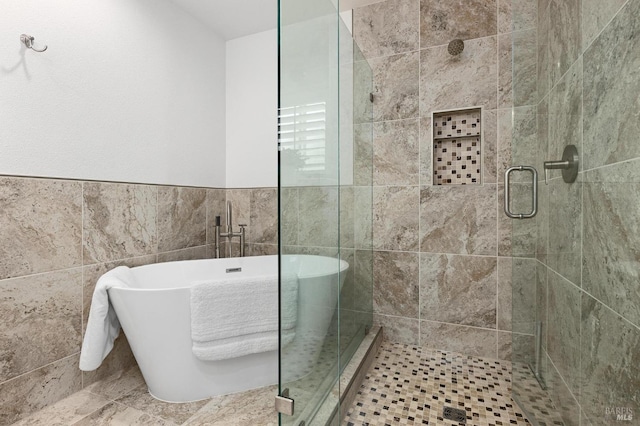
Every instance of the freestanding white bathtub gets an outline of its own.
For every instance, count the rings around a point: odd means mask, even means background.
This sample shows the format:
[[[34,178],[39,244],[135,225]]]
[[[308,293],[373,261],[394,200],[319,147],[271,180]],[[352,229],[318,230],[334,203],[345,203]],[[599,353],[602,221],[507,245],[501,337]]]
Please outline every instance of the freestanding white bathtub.
[[[190,283],[225,277],[228,269],[242,268],[241,272],[232,272],[234,277],[278,275],[278,256],[250,257],[170,262],[131,268],[136,283],[130,287],[109,289],[109,296],[152,396],[166,402],[188,402],[274,384],[278,381],[278,350],[219,361],[201,361],[192,354],[190,306]],[[339,292],[344,281],[345,273],[349,266],[347,262],[327,257],[304,255],[283,256],[283,270],[297,272],[299,282],[298,297],[298,316],[295,340],[287,346],[296,346],[296,341],[321,341],[326,333],[337,305]],[[305,353],[308,365],[313,364],[320,346]],[[304,375],[307,371],[300,369],[299,374]],[[286,377],[290,381],[296,377]]]

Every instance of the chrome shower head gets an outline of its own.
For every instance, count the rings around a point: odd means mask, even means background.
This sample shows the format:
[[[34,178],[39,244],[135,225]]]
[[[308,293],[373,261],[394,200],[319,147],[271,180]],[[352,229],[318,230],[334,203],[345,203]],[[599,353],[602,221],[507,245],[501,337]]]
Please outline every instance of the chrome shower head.
[[[448,51],[451,55],[456,56],[462,53],[464,49],[464,41],[460,39],[456,39],[452,41],[451,41],[448,46]]]

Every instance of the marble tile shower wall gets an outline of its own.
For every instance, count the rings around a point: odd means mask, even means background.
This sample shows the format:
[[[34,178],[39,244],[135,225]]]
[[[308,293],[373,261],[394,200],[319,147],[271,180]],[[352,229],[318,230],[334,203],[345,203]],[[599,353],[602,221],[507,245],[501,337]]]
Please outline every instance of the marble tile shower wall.
[[[616,416],[606,412],[612,407],[634,410],[634,421],[640,411],[640,294],[638,290],[638,272],[640,268],[640,232],[637,225],[640,200],[640,146],[637,142],[640,86],[640,0],[612,0],[604,2],[589,0],[538,0],[538,101],[537,108],[538,156],[524,149],[518,154],[541,167],[542,158],[559,159],[566,144],[575,144],[581,154],[581,167],[577,182],[565,184],[556,171],[549,185],[541,185],[541,209],[536,221],[537,288],[535,317],[543,322],[544,373],[552,398],[567,425],[616,424]]]
[[[125,336],[118,337],[114,350],[97,371],[84,373],[78,369],[79,353],[93,290],[98,277],[109,269],[121,265],[136,266],[166,261],[207,258],[213,255],[213,228],[215,215],[225,216],[225,198],[231,199],[235,206],[236,224],[244,222],[249,225],[248,254],[277,253],[277,192],[275,188],[233,190],[8,177],[0,177],[0,239],[0,321],[0,425],[6,425],[63,398],[104,377],[135,364]]]
[[[510,359],[512,323],[511,306],[511,271],[512,255],[533,264],[535,252],[532,246],[513,246],[510,222],[502,218],[500,198],[503,190],[502,174],[511,161],[512,130],[525,136],[535,144],[537,91],[536,72],[536,2],[521,0],[523,11],[512,12],[512,0],[388,0],[354,10],[354,37],[374,71],[373,175],[374,195],[374,321],[388,330],[385,335],[400,343],[417,344],[484,357]],[[481,185],[432,186],[432,111],[478,107],[483,107],[484,167]],[[465,41],[465,51],[455,58],[447,52],[448,42],[459,37]],[[514,42],[519,56],[514,73],[512,58]]]

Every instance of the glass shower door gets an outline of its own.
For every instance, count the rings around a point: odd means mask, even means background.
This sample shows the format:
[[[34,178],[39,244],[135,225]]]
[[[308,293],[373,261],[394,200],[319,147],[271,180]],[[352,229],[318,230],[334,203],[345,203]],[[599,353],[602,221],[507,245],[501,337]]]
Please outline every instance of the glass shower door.
[[[372,324],[372,147],[371,104],[372,72],[353,41],[350,33],[332,0],[281,0],[279,32],[280,87],[279,96],[279,155],[281,314],[280,394],[294,401],[293,413],[280,415],[280,425],[314,424],[323,425],[330,419],[339,417],[340,374]],[[292,279],[297,280],[297,296],[286,289]],[[294,325],[286,319],[296,316]]]
[[[512,0],[513,20],[513,138],[511,146],[512,164],[532,164],[540,171],[538,214],[533,220],[512,220],[512,326],[513,396],[537,424],[595,425],[636,424],[640,413],[640,229],[638,225],[640,198],[640,145],[638,141],[640,106],[640,35],[637,24],[640,1],[616,2],[537,2],[541,9],[529,8],[526,0]],[[563,153],[572,145],[576,150],[577,174],[571,177]],[[514,202],[526,202],[526,189],[520,194],[514,189]]]

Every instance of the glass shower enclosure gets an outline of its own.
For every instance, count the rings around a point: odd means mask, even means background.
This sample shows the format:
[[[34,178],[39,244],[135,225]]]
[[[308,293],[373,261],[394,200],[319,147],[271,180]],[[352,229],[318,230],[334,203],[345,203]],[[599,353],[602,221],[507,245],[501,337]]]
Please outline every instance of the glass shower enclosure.
[[[372,72],[353,41],[349,28],[350,17],[340,15],[338,5],[330,0],[279,0],[279,200],[281,300],[280,381],[279,394],[294,400],[293,414],[280,414],[280,425],[322,425],[339,420],[342,372],[372,324],[372,104],[370,98],[372,90]],[[293,297],[287,286],[295,275],[298,283],[297,297]],[[297,311],[297,320],[292,338],[290,316]]]
[[[513,173],[504,186],[510,188],[510,209],[515,213],[537,211],[533,218],[506,220],[511,236],[511,258],[509,263],[512,285],[512,342],[513,396],[534,424],[596,425],[637,424],[640,407],[640,229],[638,225],[640,198],[640,146],[638,139],[640,108],[640,33],[637,22],[640,11],[640,1],[572,2],[538,2],[538,9],[526,0],[512,0],[513,28],[512,48],[513,104],[501,128],[511,128],[510,165],[534,167],[538,172],[537,192],[529,173]]]

